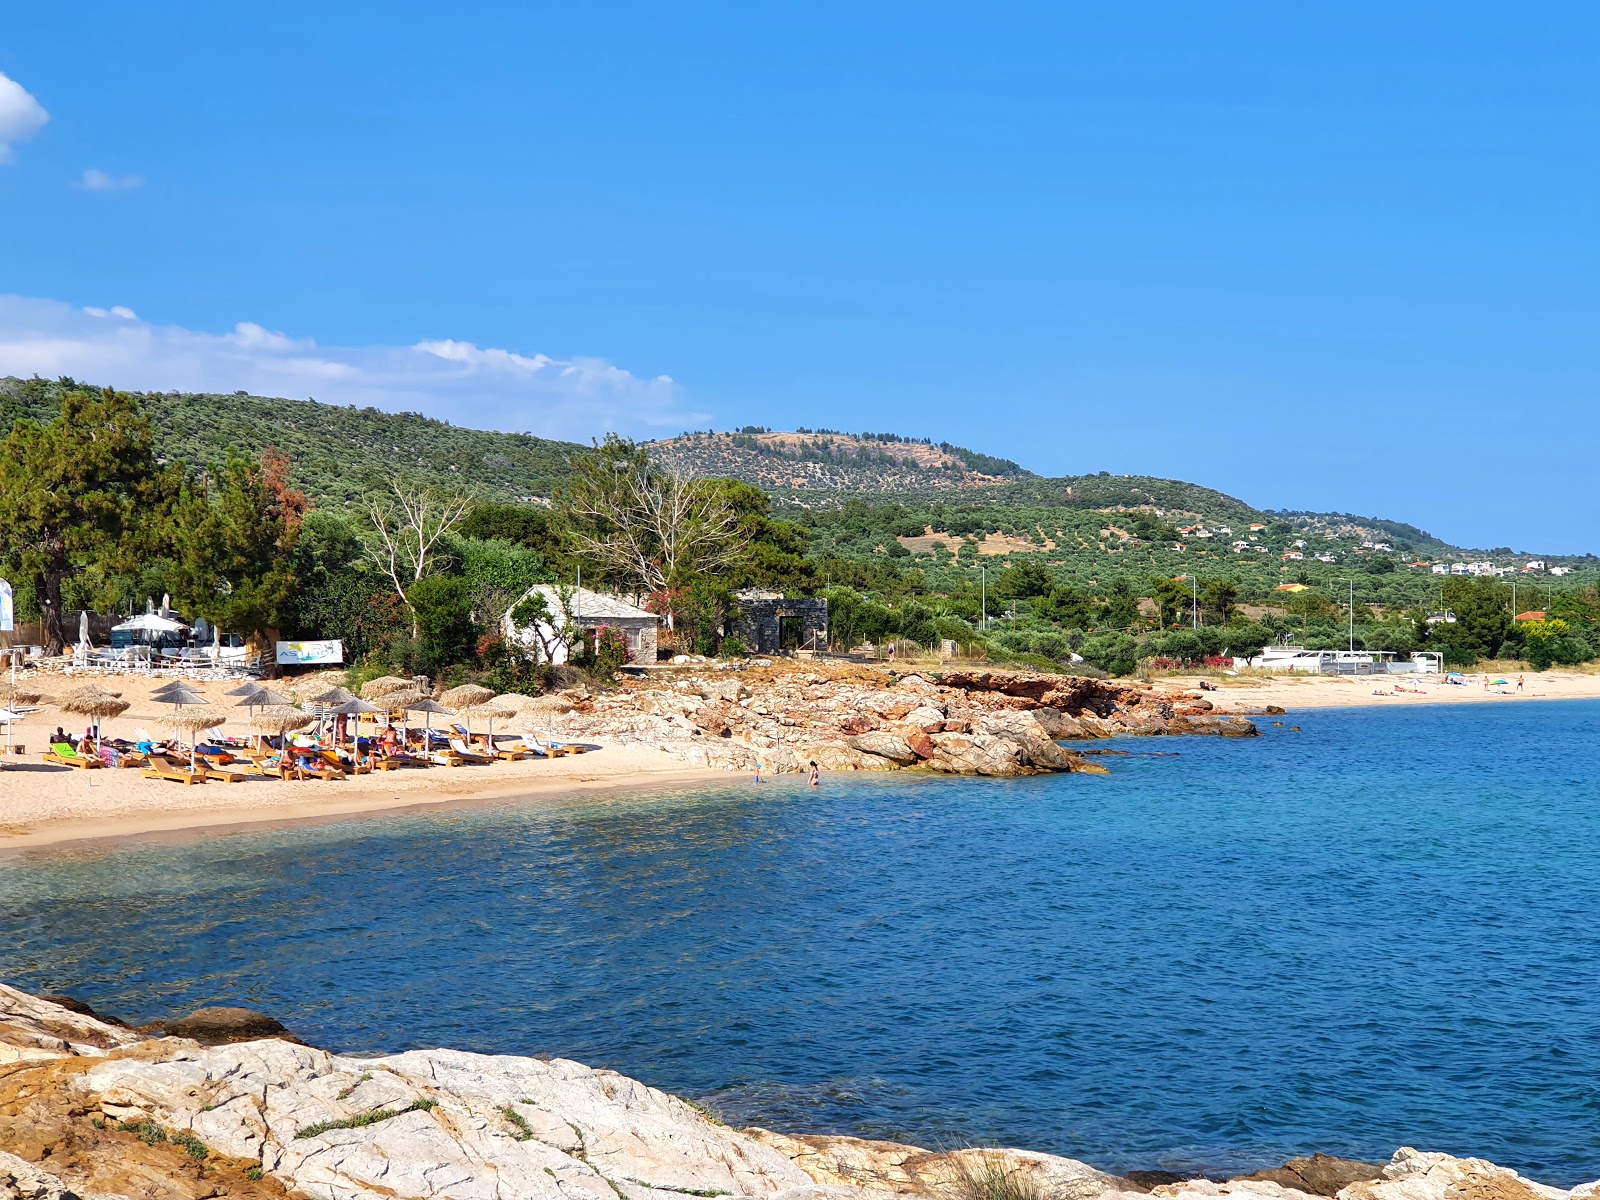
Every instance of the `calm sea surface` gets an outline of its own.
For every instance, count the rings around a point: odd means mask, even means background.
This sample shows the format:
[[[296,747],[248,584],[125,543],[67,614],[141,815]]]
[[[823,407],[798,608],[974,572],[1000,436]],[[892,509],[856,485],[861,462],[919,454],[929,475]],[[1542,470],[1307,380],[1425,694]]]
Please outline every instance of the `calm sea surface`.
[[[28,989],[63,989],[130,1019],[173,1014],[207,1002],[241,1003],[276,1014],[313,1044],[358,1053],[432,1045],[573,1057],[707,1100],[731,1121],[902,1138],[926,1144],[993,1142],[1061,1152],[1109,1168],[1238,1169],[1313,1150],[1385,1157],[1399,1144],[1483,1155],[1557,1184],[1600,1177],[1600,704],[1556,702],[1307,714],[1255,741],[1123,740],[1112,774],[1003,781],[829,777],[818,795],[793,781],[656,792],[583,807],[484,806],[199,839],[53,851],[0,859],[0,977]]]

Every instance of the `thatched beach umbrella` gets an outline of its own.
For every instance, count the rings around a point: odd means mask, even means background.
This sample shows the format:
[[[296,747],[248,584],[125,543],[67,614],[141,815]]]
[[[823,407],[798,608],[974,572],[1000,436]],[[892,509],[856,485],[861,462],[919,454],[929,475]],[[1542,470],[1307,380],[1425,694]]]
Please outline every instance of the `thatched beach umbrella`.
[[[180,708],[205,705],[210,703],[208,698],[182,681],[175,681],[154,691],[150,697],[153,701],[174,706],[174,733],[175,739],[179,728],[176,719]]]
[[[341,686],[335,686],[307,696],[302,696],[303,702],[333,706],[350,702],[358,698]]]
[[[62,697],[57,706],[63,711],[93,718],[97,750],[101,742],[101,722],[104,718],[118,716],[129,708],[130,704],[115,693],[100,690],[91,684],[73,690]]]
[[[258,689],[261,685],[253,681],[247,681],[224,693],[228,697],[237,697],[246,695]]]
[[[421,712],[425,714],[425,735],[424,744],[425,748],[430,739],[431,731],[431,715],[455,715],[453,710],[428,697],[423,697],[415,702],[406,704],[405,708],[408,713]]]
[[[335,715],[356,716],[363,714],[374,714],[385,713],[386,710],[368,701],[358,698],[353,698],[349,701],[338,705],[329,710]]]
[[[463,684],[443,692],[439,698],[440,702],[450,707],[460,709],[484,703],[492,699],[494,694],[491,689],[475,684]]]
[[[292,696],[273,688],[263,685],[254,685],[248,694],[256,706],[293,706],[294,700]]]
[[[55,703],[54,698],[44,693],[28,690],[18,685],[7,682],[0,682],[0,704],[7,707],[30,706]]]
[[[475,720],[485,722],[488,727],[488,744],[490,751],[494,752],[493,724],[495,720],[509,720],[517,714],[511,709],[486,702],[459,709],[456,714],[470,733],[471,725]]]
[[[283,705],[271,705],[262,708],[253,715],[253,723],[265,734],[283,736],[292,731],[303,729],[316,724],[317,718],[291,706]]]
[[[415,690],[415,683],[411,680],[390,675],[378,677],[363,684],[360,690],[360,697],[369,700],[378,700],[391,693]]]
[[[219,710],[203,708],[181,713],[174,718],[174,727],[189,731],[191,736],[190,768],[193,769],[195,764],[195,735],[206,730],[224,725],[227,719],[227,713]]]

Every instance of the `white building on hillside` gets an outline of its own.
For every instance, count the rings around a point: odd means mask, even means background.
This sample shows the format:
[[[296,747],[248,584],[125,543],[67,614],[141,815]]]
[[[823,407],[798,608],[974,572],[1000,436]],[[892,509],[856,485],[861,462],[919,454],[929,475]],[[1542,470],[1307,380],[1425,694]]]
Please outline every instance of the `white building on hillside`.
[[[578,650],[580,642],[597,636],[600,629],[608,627],[616,629],[626,637],[631,661],[653,664],[656,660],[659,617],[615,596],[605,595],[585,589],[568,589],[542,583],[528,590],[517,604],[537,596],[543,598],[545,615],[530,625],[518,626],[512,615],[516,606],[503,617],[503,628],[507,638],[530,648],[540,660],[556,664],[566,663]]]

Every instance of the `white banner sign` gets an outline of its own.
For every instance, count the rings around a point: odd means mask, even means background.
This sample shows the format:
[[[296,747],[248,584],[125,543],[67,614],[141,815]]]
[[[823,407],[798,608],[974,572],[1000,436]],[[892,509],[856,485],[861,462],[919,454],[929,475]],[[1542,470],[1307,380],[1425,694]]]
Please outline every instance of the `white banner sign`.
[[[12,585],[0,578],[0,632],[12,632],[14,628],[14,598]]]
[[[276,642],[276,660],[280,666],[310,665],[337,665],[343,662],[342,642],[338,640]]]

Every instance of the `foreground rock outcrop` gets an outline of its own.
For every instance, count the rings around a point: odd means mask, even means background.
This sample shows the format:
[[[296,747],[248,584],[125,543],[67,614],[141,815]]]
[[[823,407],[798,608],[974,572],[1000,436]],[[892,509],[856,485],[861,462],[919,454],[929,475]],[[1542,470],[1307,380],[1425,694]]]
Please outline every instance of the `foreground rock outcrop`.
[[[1211,702],[1198,694],[1165,695],[1140,685],[1078,677],[989,670],[961,670],[923,675],[862,667],[799,662],[732,673],[699,668],[625,681],[615,691],[571,696],[529,718],[525,727],[570,739],[599,738],[623,744],[659,748],[698,765],[753,771],[758,763],[771,772],[804,770],[812,760],[827,771],[916,769],[949,774],[1005,776],[1064,771],[1104,773],[1105,768],[1057,742],[1125,735],[1205,734],[1248,738],[1260,732],[1247,718],[1214,712]]]
[[[947,1152],[839,1136],[793,1136],[762,1130],[733,1130],[689,1103],[620,1075],[567,1061],[428,1050],[367,1059],[336,1055],[280,1037],[205,1046],[191,1039],[146,1034],[0,986],[0,1200],[208,1200],[219,1197],[337,1200],[681,1200],[686,1196],[789,1200],[988,1199],[1006,1179],[1037,1200],[1179,1200],[1231,1196],[1247,1200],[1308,1200],[1320,1194],[1343,1200],[1600,1200],[1600,1184],[1566,1191],[1531,1182],[1491,1163],[1403,1149],[1384,1167],[1325,1158],[1295,1159],[1279,1171],[1231,1181],[1175,1180],[1150,1187],[1070,1159],[1018,1150],[965,1149]]]

